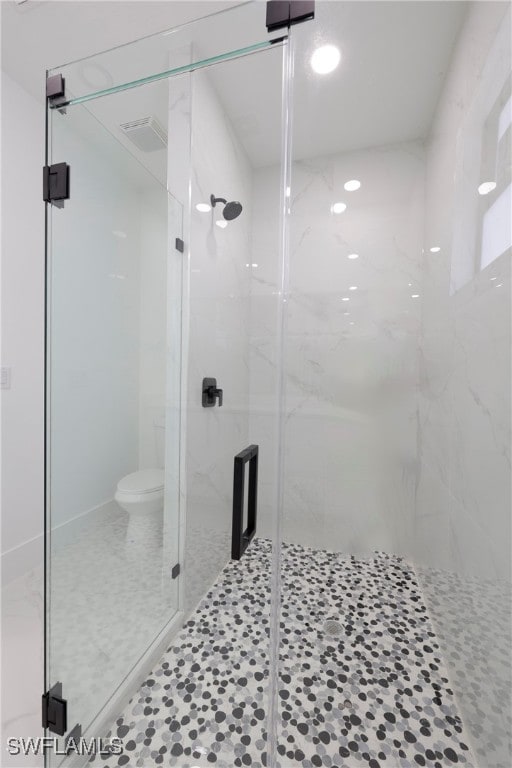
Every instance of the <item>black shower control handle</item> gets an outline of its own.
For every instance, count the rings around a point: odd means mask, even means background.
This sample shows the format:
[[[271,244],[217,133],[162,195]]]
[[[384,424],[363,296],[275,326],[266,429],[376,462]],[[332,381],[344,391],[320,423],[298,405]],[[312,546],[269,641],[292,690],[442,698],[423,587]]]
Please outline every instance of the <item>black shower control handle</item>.
[[[214,378],[204,378],[202,384],[202,407],[212,407],[216,405],[216,401],[218,400],[218,405],[223,406],[223,390],[217,387],[217,380]]]

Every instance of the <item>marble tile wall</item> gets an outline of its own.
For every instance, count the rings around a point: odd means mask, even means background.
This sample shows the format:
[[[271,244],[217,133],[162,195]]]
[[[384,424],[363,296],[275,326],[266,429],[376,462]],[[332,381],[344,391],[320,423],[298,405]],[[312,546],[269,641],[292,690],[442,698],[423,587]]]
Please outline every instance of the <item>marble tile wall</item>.
[[[409,552],[416,469],[416,387],[418,371],[419,302],[414,298],[420,279],[423,200],[423,147],[417,142],[294,162],[292,172],[289,290],[284,355],[286,396],[285,417],[284,537],[286,541],[358,554],[378,549],[402,553]],[[254,220],[267,226],[253,228],[253,255],[259,269],[253,270],[251,320],[251,389],[272,395],[275,380],[277,260],[272,248],[279,223],[272,185],[277,177],[276,170],[262,170],[255,177]],[[343,190],[344,181],[359,178],[362,188],[352,193]],[[340,199],[348,205],[345,213],[332,214],[331,205]],[[271,476],[268,489],[261,483],[261,504],[265,515]],[[267,415],[269,432],[273,414]],[[357,260],[347,257],[357,252]]]

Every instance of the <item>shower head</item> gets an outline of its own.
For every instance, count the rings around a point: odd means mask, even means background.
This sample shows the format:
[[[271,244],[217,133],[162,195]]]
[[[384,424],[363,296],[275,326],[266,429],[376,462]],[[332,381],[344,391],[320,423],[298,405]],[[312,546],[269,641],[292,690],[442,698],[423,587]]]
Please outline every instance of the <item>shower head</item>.
[[[238,217],[242,211],[242,206],[240,202],[236,201],[226,203],[223,211],[223,215],[226,220],[230,220],[234,219]]]
[[[242,206],[240,202],[236,201],[227,202],[226,199],[222,198],[216,197],[212,194],[210,198],[211,204],[214,209],[215,205],[219,202],[224,204],[223,215],[224,219],[229,221],[234,219],[238,217],[242,211]]]

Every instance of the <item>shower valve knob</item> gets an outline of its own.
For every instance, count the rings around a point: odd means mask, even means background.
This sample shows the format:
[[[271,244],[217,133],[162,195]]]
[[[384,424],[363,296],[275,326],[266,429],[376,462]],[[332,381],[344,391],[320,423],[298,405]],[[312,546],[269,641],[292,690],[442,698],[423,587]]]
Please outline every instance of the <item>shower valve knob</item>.
[[[223,390],[217,387],[217,382],[215,378],[204,378],[202,388],[202,407],[214,407],[218,398],[218,405],[223,406]]]

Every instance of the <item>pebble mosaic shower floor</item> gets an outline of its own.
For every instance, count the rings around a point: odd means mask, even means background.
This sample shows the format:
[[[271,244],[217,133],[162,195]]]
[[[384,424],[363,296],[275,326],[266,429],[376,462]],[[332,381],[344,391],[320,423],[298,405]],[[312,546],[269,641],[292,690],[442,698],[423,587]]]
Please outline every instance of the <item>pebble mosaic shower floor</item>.
[[[281,657],[279,681],[278,768],[348,767],[393,768],[475,766],[440,655],[437,641],[412,569],[402,558],[376,553],[366,560],[292,545],[284,545],[282,574]],[[124,739],[124,753],[119,756],[96,756],[90,763],[104,768],[165,766],[236,768],[267,766],[266,727],[271,546],[267,540],[254,540],[240,562],[230,562],[118,720],[109,735]]]

